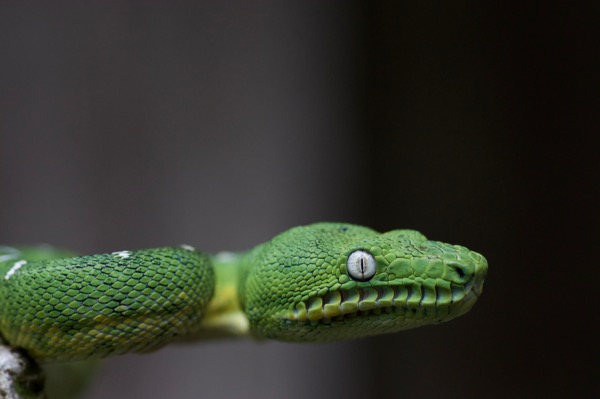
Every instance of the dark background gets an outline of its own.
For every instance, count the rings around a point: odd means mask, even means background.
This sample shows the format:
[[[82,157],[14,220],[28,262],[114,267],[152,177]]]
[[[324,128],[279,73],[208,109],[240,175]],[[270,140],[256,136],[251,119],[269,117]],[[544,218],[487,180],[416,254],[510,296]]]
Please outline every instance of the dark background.
[[[402,227],[417,228],[433,239],[462,244],[485,254],[491,267],[482,298],[469,314],[451,323],[348,343],[315,346],[241,341],[168,348],[146,356],[132,355],[108,360],[85,398],[266,398],[346,397],[459,398],[591,397],[599,393],[597,314],[590,306],[597,305],[598,201],[597,192],[598,152],[591,135],[598,132],[597,43],[598,5],[541,3],[540,8],[520,3],[430,2],[222,2],[138,4],[132,1],[104,5],[3,1],[0,5],[0,242],[16,244],[46,242],[88,253],[186,243],[209,251],[247,249],[294,225],[324,220],[355,222],[383,230]]]

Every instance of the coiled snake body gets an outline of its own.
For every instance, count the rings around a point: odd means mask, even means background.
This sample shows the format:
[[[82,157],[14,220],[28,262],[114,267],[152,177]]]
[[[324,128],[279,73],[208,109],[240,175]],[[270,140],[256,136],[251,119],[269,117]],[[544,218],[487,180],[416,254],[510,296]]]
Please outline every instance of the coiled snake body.
[[[337,341],[402,330],[446,321],[466,313],[473,305],[481,292],[488,265],[484,257],[463,247],[429,240],[414,230],[395,230],[382,234],[365,227],[336,223],[320,223],[291,229],[243,254],[207,255],[188,246],[131,251],[79,257],[62,257],[66,254],[53,249],[0,247],[0,336],[7,345],[26,350],[32,357],[43,361],[91,359],[132,352],[151,351],[175,340],[192,340],[212,337],[241,336],[302,342]]]

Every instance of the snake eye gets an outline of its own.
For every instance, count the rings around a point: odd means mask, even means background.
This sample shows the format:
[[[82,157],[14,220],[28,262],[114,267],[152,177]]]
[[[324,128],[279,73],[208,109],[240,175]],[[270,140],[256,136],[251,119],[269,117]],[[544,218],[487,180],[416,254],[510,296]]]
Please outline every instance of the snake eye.
[[[357,250],[350,254],[347,260],[347,269],[349,274],[354,280],[359,281],[367,281],[371,279],[374,275],[376,271],[376,262],[374,258],[370,253],[361,250]]]

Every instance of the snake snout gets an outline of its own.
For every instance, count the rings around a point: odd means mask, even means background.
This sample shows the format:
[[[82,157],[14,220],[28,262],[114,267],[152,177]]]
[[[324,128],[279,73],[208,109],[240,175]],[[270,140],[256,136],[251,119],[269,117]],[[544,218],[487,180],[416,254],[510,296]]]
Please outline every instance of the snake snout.
[[[446,262],[447,268],[451,271],[449,275],[452,277],[452,281],[465,287],[467,292],[473,292],[477,297],[482,293],[483,285],[487,272],[488,267],[486,259],[478,253],[471,251],[469,251],[467,256],[465,256],[459,261],[452,261]]]
[[[487,261],[482,255],[473,252],[474,258],[476,259],[475,264],[475,270],[473,278],[473,291],[477,296],[481,295],[484,281],[487,275],[488,265]]]

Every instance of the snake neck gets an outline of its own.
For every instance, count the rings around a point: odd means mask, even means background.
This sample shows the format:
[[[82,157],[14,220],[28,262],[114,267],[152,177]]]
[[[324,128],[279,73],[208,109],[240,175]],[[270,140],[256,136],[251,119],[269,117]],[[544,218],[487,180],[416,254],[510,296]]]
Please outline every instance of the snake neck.
[[[215,273],[215,290],[201,323],[201,328],[193,339],[207,339],[244,337],[249,335],[249,321],[242,309],[239,296],[239,291],[240,281],[244,276],[245,272],[243,262],[243,254],[228,252],[222,252],[212,256],[212,262]]]

